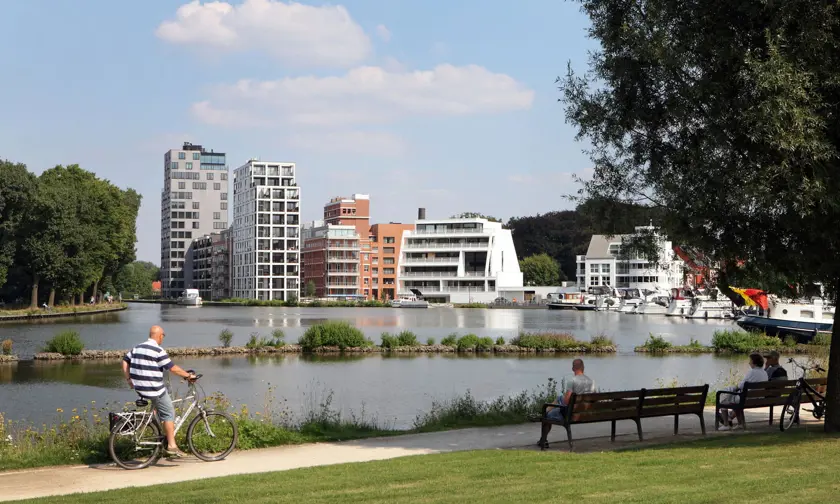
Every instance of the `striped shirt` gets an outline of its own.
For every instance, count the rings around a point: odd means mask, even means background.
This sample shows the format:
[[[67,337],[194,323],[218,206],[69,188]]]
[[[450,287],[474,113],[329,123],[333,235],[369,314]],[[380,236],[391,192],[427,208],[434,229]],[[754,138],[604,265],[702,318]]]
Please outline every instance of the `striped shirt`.
[[[126,354],[123,360],[129,364],[129,373],[134,388],[141,396],[149,398],[161,397],[166,391],[163,378],[163,371],[168,370],[174,366],[165,350],[150,338],[145,342],[135,347]]]

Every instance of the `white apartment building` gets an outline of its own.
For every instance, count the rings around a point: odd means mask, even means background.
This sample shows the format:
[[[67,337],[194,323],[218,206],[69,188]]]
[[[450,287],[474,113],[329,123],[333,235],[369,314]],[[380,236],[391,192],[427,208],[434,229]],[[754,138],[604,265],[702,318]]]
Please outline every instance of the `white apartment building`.
[[[300,188],[296,185],[296,163],[269,162],[252,159],[234,171],[234,194],[232,287],[233,297],[264,300],[289,300],[290,296],[299,297],[300,293]]]
[[[404,232],[398,267],[398,294],[410,296],[416,289],[427,300],[434,302],[466,303],[473,302],[491,302],[498,297],[500,290],[522,288],[523,279],[510,230],[502,228],[502,224],[479,218],[425,220],[425,210],[421,208],[420,217],[415,223],[415,230]]]
[[[685,263],[677,257],[673,249],[672,242],[657,234],[657,240],[659,251],[659,265],[655,264],[645,258],[637,257],[626,259],[619,259],[623,239],[633,235],[593,235],[586,254],[577,256],[577,283],[580,288],[587,288],[597,286],[611,286],[617,288],[633,288],[653,290],[658,289],[667,290],[684,286]],[[635,227],[637,233],[644,231],[656,231],[652,226]]]
[[[220,232],[228,228],[228,168],[225,154],[206,149],[201,146],[185,142],[181,149],[171,149],[164,154],[164,186],[161,193],[161,287],[163,298],[177,297],[187,288],[193,288],[193,241],[207,235]]]

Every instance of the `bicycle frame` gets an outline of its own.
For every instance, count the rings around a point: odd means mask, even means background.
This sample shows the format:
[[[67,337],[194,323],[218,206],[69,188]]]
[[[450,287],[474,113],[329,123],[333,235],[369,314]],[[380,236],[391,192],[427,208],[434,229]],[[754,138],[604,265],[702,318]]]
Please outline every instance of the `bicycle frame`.
[[[126,420],[121,427],[121,431],[126,434],[133,433],[135,437],[135,443],[139,446],[153,446],[163,444],[163,440],[153,441],[142,441],[137,439],[137,435],[145,430],[154,419],[159,419],[158,413],[156,409],[135,411],[117,413],[116,415]],[[194,385],[191,384],[188,394],[185,398],[172,400],[173,406],[177,403],[182,403],[190,400],[190,404],[186,411],[180,417],[176,417],[175,427],[174,431],[176,435],[195,409],[203,410],[203,408],[196,399],[197,395]],[[139,423],[134,422],[137,417],[141,418]],[[124,430],[127,425],[130,430]]]

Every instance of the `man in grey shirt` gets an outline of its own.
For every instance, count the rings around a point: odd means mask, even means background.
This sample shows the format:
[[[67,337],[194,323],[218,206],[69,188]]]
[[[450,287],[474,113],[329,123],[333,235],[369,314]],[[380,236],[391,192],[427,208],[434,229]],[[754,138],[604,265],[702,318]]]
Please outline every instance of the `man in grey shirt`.
[[[578,358],[573,361],[572,365],[573,377],[567,384],[565,392],[562,396],[558,396],[555,402],[556,407],[549,407],[546,413],[546,418],[555,421],[563,421],[565,418],[566,408],[569,403],[572,394],[578,394],[591,393],[595,392],[595,388],[594,381],[584,374],[584,364],[582,360]],[[553,425],[547,422],[542,422],[542,434],[537,446],[542,446],[547,443],[547,436]]]
[[[774,350],[764,354],[766,361],[766,365],[765,370],[769,381],[783,380],[787,380],[788,378],[787,372],[779,363],[780,354]]]

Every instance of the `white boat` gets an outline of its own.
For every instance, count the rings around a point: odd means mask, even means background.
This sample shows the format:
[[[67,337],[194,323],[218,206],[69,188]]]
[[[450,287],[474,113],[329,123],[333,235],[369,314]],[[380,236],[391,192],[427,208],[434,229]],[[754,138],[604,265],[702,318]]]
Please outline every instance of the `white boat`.
[[[199,289],[186,289],[183,293],[177,300],[177,305],[192,306],[202,306],[202,299],[199,294]]]
[[[582,299],[581,303],[574,307],[577,311],[593,311],[597,310],[598,296],[594,295],[585,295]]]
[[[734,318],[735,314],[732,302],[718,291],[718,295],[716,300],[706,296],[698,296],[693,299],[691,308],[684,318],[719,319],[727,319]]]
[[[690,312],[694,295],[690,289],[675,289],[670,290],[672,291],[669,304],[665,314],[666,316],[685,317]]]
[[[667,312],[670,300],[669,296],[658,295],[650,298],[639,305],[635,312],[636,314],[645,315],[665,315]]]
[[[627,288],[623,289],[619,289],[620,297],[620,302],[617,311],[620,313],[630,314],[635,313],[639,306],[643,303],[641,291],[635,288]]]
[[[427,301],[420,299],[415,295],[411,294],[401,294],[398,298],[391,301],[391,306],[395,308],[428,308],[429,304]]]
[[[809,343],[819,333],[831,333],[833,329],[833,322],[835,307],[823,303],[822,299],[817,298],[811,301],[781,302],[776,297],[769,297],[768,308],[767,312],[744,315],[736,321],[738,325],[747,330],[761,332],[781,338],[793,337],[800,343]]]

